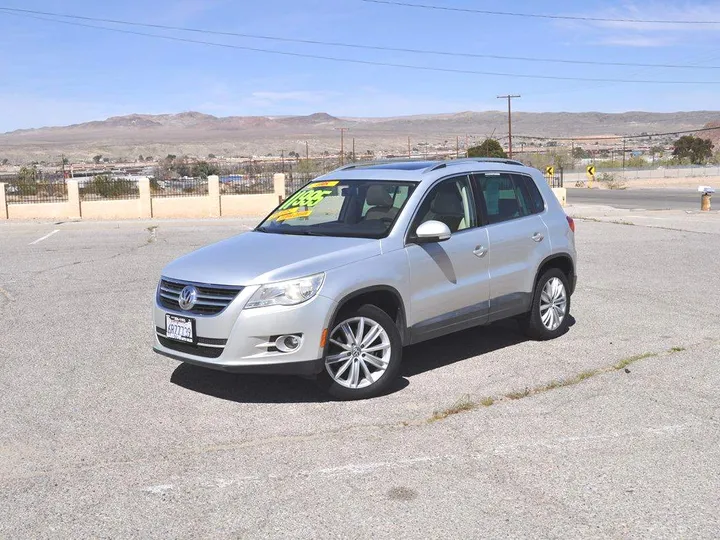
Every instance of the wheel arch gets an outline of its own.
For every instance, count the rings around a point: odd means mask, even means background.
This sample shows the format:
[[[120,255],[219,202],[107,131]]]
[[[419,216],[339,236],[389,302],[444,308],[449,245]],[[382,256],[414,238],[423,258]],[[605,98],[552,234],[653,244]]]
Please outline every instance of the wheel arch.
[[[346,310],[357,308],[365,304],[370,304],[375,306],[387,313],[395,322],[401,337],[402,345],[408,344],[408,337],[406,313],[404,302],[401,295],[397,289],[391,286],[385,285],[378,285],[361,288],[345,295],[337,304],[330,319],[330,325],[333,325],[339,314]]]
[[[575,274],[575,265],[572,256],[568,253],[564,252],[554,254],[547,257],[540,264],[536,273],[533,290],[534,291],[541,276],[550,268],[559,268],[566,276],[570,289],[569,293],[571,296],[574,292],[576,279]]]

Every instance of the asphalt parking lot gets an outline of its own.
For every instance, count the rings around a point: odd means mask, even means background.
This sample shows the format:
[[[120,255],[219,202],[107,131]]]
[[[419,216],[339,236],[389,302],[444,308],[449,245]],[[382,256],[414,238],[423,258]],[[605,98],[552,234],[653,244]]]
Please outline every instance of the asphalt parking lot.
[[[404,377],[391,394],[367,402],[330,402],[310,381],[298,378],[236,376],[184,365],[152,353],[151,303],[162,266],[180,254],[247,229],[250,222],[229,220],[101,223],[0,223],[0,538],[82,537],[349,538],[569,537],[574,538],[717,538],[720,530],[717,508],[720,500],[720,222],[684,231],[682,215],[667,228],[589,221],[578,221],[579,281],[572,303],[573,324],[566,335],[552,342],[527,342],[510,322],[453,335],[405,350]],[[496,402],[429,422],[434,413],[450,413],[454,405],[491,398]],[[554,381],[568,381],[581,374],[588,377],[576,384],[534,393]]]

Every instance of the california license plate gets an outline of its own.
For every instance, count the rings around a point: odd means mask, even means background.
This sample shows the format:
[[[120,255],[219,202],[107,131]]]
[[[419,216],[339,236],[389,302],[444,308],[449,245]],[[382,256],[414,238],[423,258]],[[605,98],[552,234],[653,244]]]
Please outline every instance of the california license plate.
[[[167,314],[166,315],[166,338],[173,340],[188,343],[195,343],[194,319],[190,318]]]

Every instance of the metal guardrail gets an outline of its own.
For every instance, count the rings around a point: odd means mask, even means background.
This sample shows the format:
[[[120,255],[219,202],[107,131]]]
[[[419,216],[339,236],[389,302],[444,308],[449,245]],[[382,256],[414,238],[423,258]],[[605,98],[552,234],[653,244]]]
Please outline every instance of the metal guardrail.
[[[285,195],[288,196],[304,186],[316,177],[321,175],[322,173],[290,173],[286,175],[285,186]]]
[[[68,193],[67,186],[64,180],[50,181],[16,181],[7,183],[6,190],[6,199],[8,204],[27,204],[57,202],[68,202]]]
[[[267,172],[256,174],[235,174],[220,176],[220,190],[221,194],[229,195],[234,194],[272,194],[274,191],[274,173]]]
[[[103,176],[99,176],[79,188],[80,197],[81,201],[116,200],[138,199],[140,195],[137,181],[124,179],[113,179]]]
[[[183,197],[208,196],[208,181],[198,178],[184,178],[182,179],[160,180],[151,180],[151,193],[152,197]]]

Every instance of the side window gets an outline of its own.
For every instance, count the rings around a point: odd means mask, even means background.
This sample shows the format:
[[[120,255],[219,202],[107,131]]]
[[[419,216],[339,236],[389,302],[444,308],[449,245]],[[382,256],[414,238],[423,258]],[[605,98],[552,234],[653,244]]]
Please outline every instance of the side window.
[[[411,228],[413,234],[418,226],[427,221],[434,220],[445,223],[452,233],[477,226],[477,220],[471,187],[468,176],[462,176],[444,180],[432,188],[428,193],[419,208],[418,212]]]
[[[514,180],[519,189],[525,205],[530,214],[534,214],[543,212],[545,208],[545,204],[541,194],[537,186],[531,177],[524,175],[513,175]]]
[[[474,175],[484,203],[484,208],[489,224],[492,224],[519,218],[533,213],[528,205],[529,201],[523,195],[510,174],[504,173],[484,173]]]

